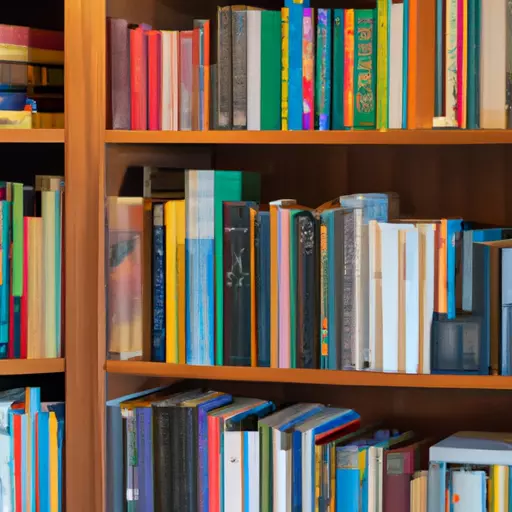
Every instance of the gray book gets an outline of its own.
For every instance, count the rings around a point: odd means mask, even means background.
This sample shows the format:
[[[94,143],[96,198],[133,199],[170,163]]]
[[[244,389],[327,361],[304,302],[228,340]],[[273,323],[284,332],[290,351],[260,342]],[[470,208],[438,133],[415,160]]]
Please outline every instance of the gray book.
[[[232,129],[232,25],[232,15],[231,6],[225,7],[218,7],[217,15],[218,21],[217,54],[218,58],[217,69],[217,121],[219,129]]]
[[[232,6],[232,77],[233,125],[233,129],[247,129],[247,6]]]

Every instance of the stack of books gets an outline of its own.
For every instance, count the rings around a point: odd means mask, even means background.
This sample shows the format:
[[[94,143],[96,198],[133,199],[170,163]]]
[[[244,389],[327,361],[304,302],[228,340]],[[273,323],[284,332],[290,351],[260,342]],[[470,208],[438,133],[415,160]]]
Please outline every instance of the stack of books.
[[[2,481],[2,508],[6,511],[23,511],[30,510],[53,511],[62,510],[63,500],[64,470],[63,445],[65,428],[64,423],[65,416],[64,403],[58,402],[41,402],[39,388],[24,388],[0,392],[0,405],[2,412],[0,434],[0,469]]]
[[[258,174],[238,171],[188,171],[145,168],[138,177],[145,190],[141,197],[109,197],[107,207],[109,251],[108,309],[109,351],[111,359],[140,359],[182,364],[308,368],[416,373],[510,374],[512,366],[508,314],[510,308],[508,262],[512,253],[511,229],[477,225],[459,218],[419,219],[401,217],[398,195],[392,192],[343,195],[314,209],[299,205],[294,199],[275,200],[268,205],[259,205],[260,185]]]
[[[64,34],[61,32],[6,25],[0,25],[0,128],[64,128]]]
[[[221,392],[197,390],[176,392],[169,388],[157,388],[107,402],[107,509],[113,512],[134,509],[149,510],[209,510],[226,511],[301,510],[366,511],[375,510],[378,504],[384,512],[427,512],[427,497],[429,511],[445,511],[445,504],[452,504],[453,511],[476,512],[507,511],[510,502],[509,467],[512,463],[510,433],[459,432],[435,444],[412,431],[402,431],[380,424],[362,425],[363,418],[354,410],[317,404],[299,403],[281,408],[265,399],[235,397]]]
[[[0,359],[14,358],[29,359],[61,357],[64,316],[62,312],[64,284],[63,273],[63,215],[64,177],[36,176],[34,186],[8,182],[0,182],[0,249],[1,258],[0,301]]]

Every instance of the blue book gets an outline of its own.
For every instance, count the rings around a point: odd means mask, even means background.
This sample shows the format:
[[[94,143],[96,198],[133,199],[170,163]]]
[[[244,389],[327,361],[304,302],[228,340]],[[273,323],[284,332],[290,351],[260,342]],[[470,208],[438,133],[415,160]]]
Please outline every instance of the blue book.
[[[0,223],[2,230],[1,236],[2,258],[2,274],[3,278],[0,287],[0,359],[7,359],[7,348],[9,340],[9,307],[10,285],[10,275],[9,252],[11,237],[11,201],[0,201]]]
[[[257,274],[258,278],[256,282],[257,304],[258,309],[257,322],[258,356],[258,367],[270,367],[270,215],[268,211],[263,212],[259,211],[256,217],[256,224],[255,245]]]
[[[303,81],[303,76],[302,61],[304,5],[299,3],[291,2],[289,6],[289,44],[288,49],[289,57],[288,100],[288,130],[302,130],[303,116],[303,89],[302,85]]]
[[[26,92],[6,92],[0,91],[0,111],[23,111],[25,107],[26,99]]]
[[[151,360],[157,362],[166,362],[166,342],[165,327],[166,323],[165,312],[165,238],[164,215],[164,204],[155,204],[153,210],[153,315],[152,338],[152,353]]]
[[[359,452],[354,446],[352,450],[342,450],[339,447],[336,451],[336,512],[359,512]]]
[[[314,510],[314,494],[313,492],[315,480],[315,468],[314,445],[316,436],[340,427],[355,420],[359,419],[359,415],[351,409],[325,408],[305,422],[295,428],[292,435],[293,464],[292,479],[292,504],[293,510],[302,510],[303,502],[306,507],[304,499],[311,500],[311,505]],[[304,434],[307,434],[312,443],[307,446],[303,445]]]

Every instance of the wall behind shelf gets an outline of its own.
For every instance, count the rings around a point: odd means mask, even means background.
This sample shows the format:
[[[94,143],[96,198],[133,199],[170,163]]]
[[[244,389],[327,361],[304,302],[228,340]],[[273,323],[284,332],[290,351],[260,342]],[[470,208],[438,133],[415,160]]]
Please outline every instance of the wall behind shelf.
[[[16,25],[23,26],[29,26],[33,28],[37,28],[62,31],[64,28],[64,0],[24,0],[21,2],[3,1],[0,11],[0,24]]]

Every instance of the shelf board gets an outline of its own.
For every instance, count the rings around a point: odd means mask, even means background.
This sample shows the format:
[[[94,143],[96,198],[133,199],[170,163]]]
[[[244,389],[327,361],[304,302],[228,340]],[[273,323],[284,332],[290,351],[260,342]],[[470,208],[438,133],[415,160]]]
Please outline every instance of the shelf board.
[[[10,375],[33,374],[61,373],[65,371],[65,358],[55,358],[53,359],[14,359],[0,360],[0,375]]]
[[[0,143],[64,143],[64,129],[0,129]]]
[[[356,131],[207,131],[139,131],[107,130],[105,136],[106,143],[127,144],[292,144],[371,145],[426,145],[449,144],[461,145],[470,144],[512,144],[512,130],[399,130],[377,131],[360,130]]]
[[[354,386],[402,387],[423,388],[447,388],[512,390],[512,377],[502,376],[429,375],[415,375],[367,372],[296,369],[255,368],[241,367],[198,366],[135,361],[106,361],[105,368],[107,372],[119,374],[187,379],[246,381]]]

